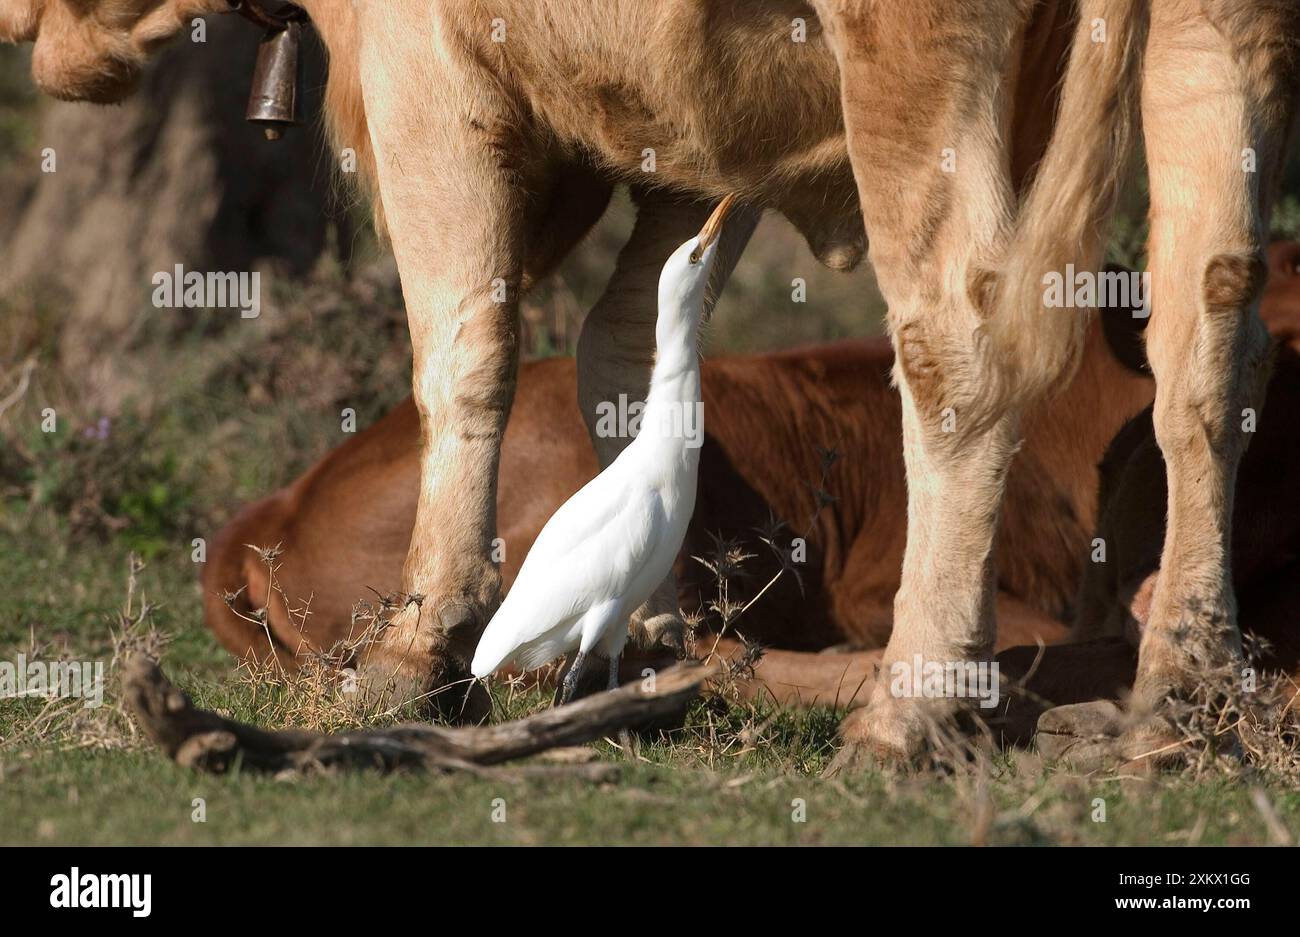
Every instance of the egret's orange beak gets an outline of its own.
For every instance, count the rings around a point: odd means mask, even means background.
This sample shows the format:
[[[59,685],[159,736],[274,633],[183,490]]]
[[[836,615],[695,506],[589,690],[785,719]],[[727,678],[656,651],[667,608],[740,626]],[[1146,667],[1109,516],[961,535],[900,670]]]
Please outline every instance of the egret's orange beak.
[[[715,209],[702,228],[698,237],[699,241],[699,250],[704,250],[719,237],[726,218],[737,202],[735,194],[731,193],[724,197]]]

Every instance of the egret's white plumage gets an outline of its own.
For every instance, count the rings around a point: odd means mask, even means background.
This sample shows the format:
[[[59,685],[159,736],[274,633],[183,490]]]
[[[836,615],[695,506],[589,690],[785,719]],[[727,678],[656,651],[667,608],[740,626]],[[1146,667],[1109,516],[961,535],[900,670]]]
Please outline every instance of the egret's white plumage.
[[[722,222],[734,202],[730,196],[719,205],[697,237],[680,246],[666,262],[659,280],[655,362],[638,434],[615,460],[557,510],[539,534],[506,598],[481,637],[470,669],[476,677],[483,677],[509,662],[530,670],[578,649],[580,657],[593,650],[611,659],[611,682],[626,639],[628,619],[670,570],[681,547],[695,503],[702,410],[697,335],[709,275],[717,249]],[[571,694],[579,666],[574,666],[565,687],[565,698]]]

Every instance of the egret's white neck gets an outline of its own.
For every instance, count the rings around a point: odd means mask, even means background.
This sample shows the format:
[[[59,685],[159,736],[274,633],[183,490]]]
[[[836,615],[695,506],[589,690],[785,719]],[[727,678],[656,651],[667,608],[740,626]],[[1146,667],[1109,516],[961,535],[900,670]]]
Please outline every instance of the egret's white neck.
[[[670,284],[661,284],[656,332],[656,356],[637,438],[633,443],[639,450],[658,449],[675,462],[681,457],[697,458],[703,430],[701,378],[697,341],[703,302],[702,297]]]
[[[647,407],[654,401],[673,402],[690,402],[700,400],[699,357],[697,345],[700,319],[702,312],[702,298],[682,297],[669,290],[661,290],[656,328],[656,353],[647,400]]]

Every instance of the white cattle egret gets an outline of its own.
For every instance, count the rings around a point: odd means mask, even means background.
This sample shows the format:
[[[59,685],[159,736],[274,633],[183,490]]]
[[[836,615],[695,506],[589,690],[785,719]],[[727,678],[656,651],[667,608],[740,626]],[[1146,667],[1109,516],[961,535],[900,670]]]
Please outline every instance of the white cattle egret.
[[[594,651],[609,658],[609,686],[617,686],[617,663],[627,639],[629,618],[669,572],[683,543],[695,503],[702,424],[701,384],[697,338],[707,285],[724,220],[735,201],[729,194],[716,208],[698,235],[679,247],[666,262],[659,279],[655,361],[637,435],[607,468],[584,486],[557,510],[537,537],[509,593],[481,637],[470,669],[477,678],[485,676],[510,661],[528,671],[578,649],[562,688],[561,704],[570,700],[587,653]]]

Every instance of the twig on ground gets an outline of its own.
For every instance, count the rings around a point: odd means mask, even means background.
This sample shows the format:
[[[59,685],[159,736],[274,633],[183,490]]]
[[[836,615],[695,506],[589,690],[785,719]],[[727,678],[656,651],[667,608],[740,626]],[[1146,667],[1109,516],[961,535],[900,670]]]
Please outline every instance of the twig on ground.
[[[269,731],[196,708],[187,695],[168,681],[156,663],[142,654],[128,660],[123,679],[124,697],[143,729],[176,762],[220,774],[238,762],[246,769],[280,772],[330,768],[422,769],[446,771],[476,770],[558,747],[588,742],[617,731],[668,717],[683,710],[713,669],[693,663],[676,666],[660,674],[652,691],[637,683],[497,726],[451,728],[424,724],[411,724],[337,734],[297,730]]]

